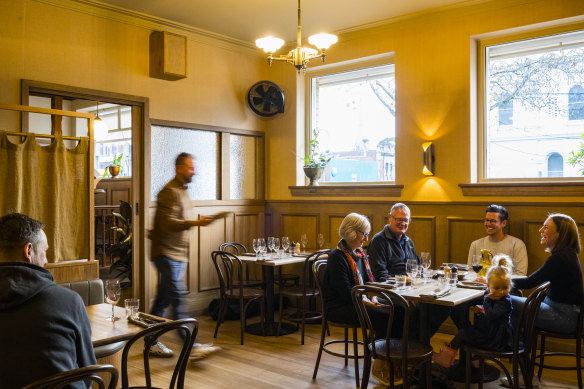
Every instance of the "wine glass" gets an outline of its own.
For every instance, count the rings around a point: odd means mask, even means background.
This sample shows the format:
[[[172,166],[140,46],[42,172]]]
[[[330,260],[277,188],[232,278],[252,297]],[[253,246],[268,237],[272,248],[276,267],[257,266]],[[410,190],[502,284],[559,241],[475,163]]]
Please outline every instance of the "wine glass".
[[[106,320],[114,322],[121,318],[114,316],[114,307],[118,302],[121,296],[121,292],[120,281],[116,279],[105,280],[105,301],[112,305],[112,313],[111,317],[106,318]]]
[[[267,242],[267,247],[269,250],[271,256],[271,252],[274,251],[274,237],[268,237]]]
[[[319,233],[317,239],[319,251],[320,250],[323,248],[324,244],[324,235],[321,233]]]
[[[306,235],[305,233],[301,235],[300,242],[302,246],[302,251],[305,252],[305,249],[308,242],[307,233]]]
[[[256,259],[258,256],[259,251],[260,253],[260,240],[259,238],[255,238],[254,240],[253,238],[253,249],[256,254]]]
[[[261,238],[259,239],[260,257],[266,254],[267,248],[266,244],[265,239]]]
[[[424,271],[424,283],[428,282],[427,272],[431,265],[431,256],[429,252],[421,252],[420,257]]]
[[[409,277],[410,277],[411,281],[411,285],[409,289],[411,289],[414,287],[412,286],[415,282],[415,280],[418,270],[418,263],[416,259],[408,259],[406,262],[406,272]]]
[[[272,247],[275,253],[276,257],[280,258],[281,257],[280,250],[280,239],[276,237],[274,237],[272,241]]]
[[[281,242],[283,250],[284,250],[284,254],[286,254],[288,249],[290,246],[290,242],[289,237],[285,236],[281,238]]]
[[[483,266],[482,263],[482,259],[481,255],[473,254],[472,259],[472,266],[473,270],[477,275],[478,278],[478,273],[482,270]]]

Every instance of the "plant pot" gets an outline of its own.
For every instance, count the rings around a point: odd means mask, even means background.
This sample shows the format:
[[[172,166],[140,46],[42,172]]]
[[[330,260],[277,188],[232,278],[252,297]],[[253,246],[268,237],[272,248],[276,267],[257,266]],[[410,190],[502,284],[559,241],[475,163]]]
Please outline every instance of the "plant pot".
[[[118,166],[110,166],[109,165],[108,170],[112,178],[114,178],[118,176],[120,172],[120,167]]]
[[[318,181],[320,178],[324,170],[324,167],[303,167],[305,174],[310,181],[308,185],[309,186],[319,186]]]

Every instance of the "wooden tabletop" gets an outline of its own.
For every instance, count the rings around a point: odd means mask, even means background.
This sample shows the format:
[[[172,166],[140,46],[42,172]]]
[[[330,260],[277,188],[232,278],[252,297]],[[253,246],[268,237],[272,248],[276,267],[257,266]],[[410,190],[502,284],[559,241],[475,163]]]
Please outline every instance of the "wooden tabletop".
[[[484,290],[473,289],[457,287],[452,287],[450,293],[440,298],[425,298],[420,296],[425,294],[429,294],[440,288],[439,284],[437,280],[431,280],[425,285],[422,280],[417,279],[411,290],[409,286],[404,290],[393,288],[391,290],[410,300],[431,304],[449,306],[455,306],[476,298],[482,297],[484,293]],[[383,284],[377,283],[371,283],[371,285],[383,287]],[[388,284],[390,288],[393,284]]]
[[[121,318],[113,323],[105,319],[111,316],[111,304],[102,303],[102,304],[91,305],[86,307],[89,318],[92,331],[92,342],[94,347],[113,343],[130,339],[135,334],[144,329],[144,328],[131,323],[126,320],[125,308],[117,306],[114,307],[115,316]]]

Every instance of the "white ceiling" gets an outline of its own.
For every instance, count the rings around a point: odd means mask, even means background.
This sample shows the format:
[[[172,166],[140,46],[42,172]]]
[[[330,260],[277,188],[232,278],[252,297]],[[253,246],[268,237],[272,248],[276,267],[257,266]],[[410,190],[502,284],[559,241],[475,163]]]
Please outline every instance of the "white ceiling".
[[[250,43],[263,36],[270,35],[277,36],[289,42],[296,40],[297,10],[297,0],[100,0],[100,2],[209,31]],[[302,5],[302,32],[304,37],[321,32],[337,32],[378,23],[402,16],[445,6],[475,3],[480,0],[303,0]]]

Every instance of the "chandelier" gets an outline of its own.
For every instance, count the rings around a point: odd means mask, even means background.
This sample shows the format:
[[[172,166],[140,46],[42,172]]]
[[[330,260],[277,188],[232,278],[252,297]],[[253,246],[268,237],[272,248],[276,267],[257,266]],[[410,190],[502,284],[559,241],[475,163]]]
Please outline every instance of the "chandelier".
[[[270,55],[267,57],[270,67],[273,61],[284,61],[293,65],[299,71],[306,68],[306,64],[312,59],[321,58],[323,63],[326,57],[325,53],[328,48],[338,40],[337,36],[324,33],[313,35],[308,38],[309,43],[318,48],[318,50],[307,47],[302,47],[301,26],[301,13],[300,0],[298,0],[298,15],[297,38],[297,46],[286,55],[281,55],[274,57],[272,54],[282,47],[284,40],[272,36],[256,39],[256,45]]]

